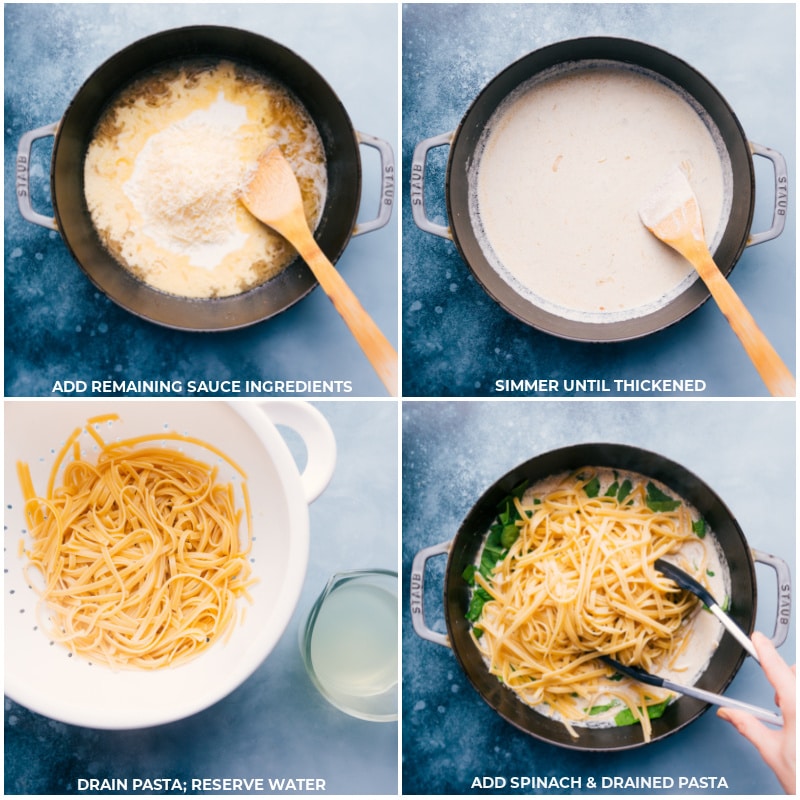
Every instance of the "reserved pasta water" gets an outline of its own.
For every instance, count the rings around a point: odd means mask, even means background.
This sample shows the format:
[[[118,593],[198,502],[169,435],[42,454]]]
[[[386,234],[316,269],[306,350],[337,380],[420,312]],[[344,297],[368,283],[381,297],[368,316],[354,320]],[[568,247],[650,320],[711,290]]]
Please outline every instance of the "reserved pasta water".
[[[334,705],[352,715],[369,719],[396,718],[398,667],[397,579],[396,573],[380,571],[357,571],[334,576],[312,610],[302,636],[301,647],[309,675],[322,694]]]

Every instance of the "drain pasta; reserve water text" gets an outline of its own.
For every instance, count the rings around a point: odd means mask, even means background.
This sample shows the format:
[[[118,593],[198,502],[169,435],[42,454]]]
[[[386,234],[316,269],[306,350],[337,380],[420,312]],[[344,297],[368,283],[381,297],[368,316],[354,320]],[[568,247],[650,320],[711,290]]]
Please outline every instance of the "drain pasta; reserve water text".
[[[78,778],[76,788],[78,792],[97,793],[215,793],[264,793],[268,792],[303,793],[326,792],[326,779],[301,777],[288,778],[266,777],[184,778],[164,777],[136,778]]]

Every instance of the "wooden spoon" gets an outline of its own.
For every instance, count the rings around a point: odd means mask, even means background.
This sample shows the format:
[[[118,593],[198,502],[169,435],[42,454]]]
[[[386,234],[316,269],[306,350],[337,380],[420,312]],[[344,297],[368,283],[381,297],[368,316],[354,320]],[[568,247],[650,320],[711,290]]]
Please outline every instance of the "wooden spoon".
[[[241,195],[243,203],[253,216],[279,233],[292,244],[311,269],[318,282],[333,303],[391,395],[397,396],[397,353],[362,306],[355,295],[314,240],[305,217],[299,185],[290,165],[277,145],[272,145],[260,156],[257,168]]]
[[[695,268],[728,321],[773,396],[795,396],[796,388],[794,377],[778,355],[714,261],[706,244],[702,220],[697,200],[684,172],[676,166],[639,210],[641,220],[654,235],[685,257]]]

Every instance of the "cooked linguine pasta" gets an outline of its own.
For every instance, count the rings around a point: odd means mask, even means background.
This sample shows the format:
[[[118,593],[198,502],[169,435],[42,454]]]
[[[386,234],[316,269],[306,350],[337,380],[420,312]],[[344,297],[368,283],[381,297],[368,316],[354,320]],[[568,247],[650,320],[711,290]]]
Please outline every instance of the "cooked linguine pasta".
[[[75,430],[55,459],[45,493],[36,493],[27,464],[17,464],[25,503],[25,514],[32,543],[26,551],[30,583],[41,595],[40,615],[49,636],[90,661],[116,667],[157,668],[187,661],[231,629],[235,621],[237,598],[246,597],[251,580],[246,548],[240,547],[239,525],[246,514],[249,543],[250,511],[244,479],[241,483],[245,509],[237,509],[233,483],[220,482],[217,469],[177,449],[191,444],[223,458],[223,453],[204,442],[171,431],[106,444],[96,430],[96,423],[116,418],[112,416],[90,419],[85,429],[99,445],[99,455],[91,460],[80,451],[81,428]],[[232,462],[226,459],[243,477],[247,476]]]
[[[528,704],[564,722],[574,736],[573,724],[624,724],[622,716],[641,723],[647,740],[650,735],[650,717],[660,713],[671,694],[615,675],[614,670],[596,658],[600,653],[653,672],[681,668],[678,662],[692,633],[691,617],[698,608],[695,596],[683,591],[652,567],[656,558],[667,557],[707,584],[709,552],[704,523],[687,505],[663,492],[663,488],[638,475],[620,476],[609,471],[586,468],[546,482],[509,499],[485,545],[480,566],[469,573],[477,589],[469,615],[474,622],[473,637],[491,671]],[[716,642],[708,642],[708,655]]]

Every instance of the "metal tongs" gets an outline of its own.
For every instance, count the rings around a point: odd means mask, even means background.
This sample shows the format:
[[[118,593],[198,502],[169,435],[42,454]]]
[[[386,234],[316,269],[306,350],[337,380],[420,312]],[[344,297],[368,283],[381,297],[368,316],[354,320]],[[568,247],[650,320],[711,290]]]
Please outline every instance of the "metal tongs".
[[[652,674],[640,668],[624,665],[609,656],[601,655],[600,659],[613,668],[633,679],[646,684],[663,688],[715,705],[743,710],[760,720],[778,726],[784,725],[782,715],[744,702],[695,687],[685,686]]]
[[[760,720],[778,726],[784,725],[782,715],[753,705],[695,687],[682,685],[652,674],[640,668],[624,665],[609,656],[602,655],[600,659],[618,671],[642,683],[667,689],[714,705],[744,710]],[[692,577],[673,564],[663,559],[657,559],[654,563],[654,567],[681,587],[695,594],[721,622],[726,629],[756,661],[760,663],[754,645],[750,639],[722,609],[708,590]]]
[[[719,620],[726,629],[756,662],[760,663],[756,650],[751,640],[741,629],[722,609],[708,590],[694,578],[670,562],[660,558],[653,563],[656,569],[671,579],[682,588],[689,591],[698,597]]]

